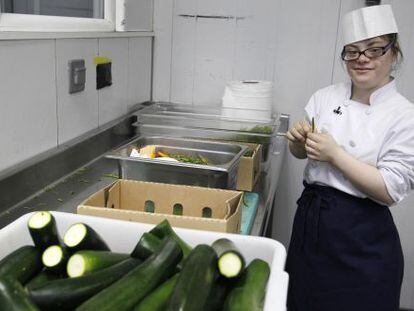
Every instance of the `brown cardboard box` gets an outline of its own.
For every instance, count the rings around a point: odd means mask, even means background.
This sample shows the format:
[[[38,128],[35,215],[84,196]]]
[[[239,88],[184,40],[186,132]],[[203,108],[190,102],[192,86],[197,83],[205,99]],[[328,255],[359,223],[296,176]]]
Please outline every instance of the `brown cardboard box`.
[[[132,221],[156,224],[167,218],[172,226],[187,228],[224,232],[239,233],[241,222],[241,208],[242,192],[218,189],[137,181],[129,180],[120,180],[92,195],[79,205],[77,209],[78,214],[97,216]],[[179,210],[181,204],[182,215],[173,215],[174,207]],[[211,213],[211,218],[202,217],[203,213]],[[155,212],[145,212],[152,208]]]
[[[240,161],[238,170],[237,179],[236,189],[246,191],[252,191],[260,175],[260,163],[261,159],[262,147],[260,144],[253,144],[243,143],[243,145],[247,145],[250,148],[254,150],[253,157],[246,157],[242,156]]]

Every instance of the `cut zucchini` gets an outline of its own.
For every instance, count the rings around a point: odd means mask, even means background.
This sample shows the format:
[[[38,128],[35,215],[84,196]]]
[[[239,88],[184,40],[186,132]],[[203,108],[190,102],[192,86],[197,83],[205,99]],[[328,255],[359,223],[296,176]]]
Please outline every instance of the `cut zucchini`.
[[[162,245],[162,243],[161,239],[150,233],[144,233],[141,237],[139,241],[134,249],[131,254],[131,257],[138,258],[145,260],[158,250],[159,250]]]
[[[216,251],[218,258],[218,267],[220,274],[227,278],[233,278],[239,276],[245,267],[245,261],[243,257],[239,251],[231,240],[224,238],[222,238],[215,241],[212,245],[213,249]]]
[[[29,219],[28,224],[28,228],[31,236],[36,247],[43,251],[48,247],[52,245],[57,245],[61,243],[59,238],[55,219],[51,213],[46,211],[41,211],[39,212],[35,212]]]
[[[61,311],[66,310],[72,310],[88,299],[102,290],[106,288],[129,272],[134,268],[141,263],[141,260],[131,258],[109,267],[88,275],[80,277],[61,279],[49,282],[40,286],[29,289],[29,293],[32,300],[43,310],[57,310]]]
[[[163,311],[166,309],[168,300],[178,279],[178,274],[175,275],[159,286],[151,293],[144,298],[132,311]]]
[[[23,246],[9,254],[0,261],[0,277],[10,277],[18,280],[21,284],[25,284],[29,280],[41,271],[43,267],[41,259],[41,251],[33,246]]]
[[[192,249],[192,247],[190,246],[176,234],[167,219],[165,219],[156,226],[149,232],[157,237],[162,240],[167,237],[171,237],[175,240],[177,241],[181,248],[183,253],[183,257],[185,258],[188,256]]]
[[[64,243],[72,252],[82,250],[98,250],[109,251],[110,249],[97,232],[87,225],[83,223],[76,223],[71,226],[66,232],[64,236]]]
[[[68,258],[68,254],[67,252],[62,246],[58,245],[51,245],[53,246],[50,246],[43,252],[42,257],[42,262],[48,272],[49,271],[55,273],[59,275],[64,274]]]
[[[167,238],[163,243],[162,248],[151,256],[142,264],[130,272],[123,278],[97,294],[80,306],[76,311],[114,311],[112,310],[123,311],[130,310],[136,306],[140,301],[168,278],[174,274],[177,263],[182,259],[182,252],[177,242],[171,238]]]
[[[70,277],[77,277],[89,274],[93,272],[113,265],[126,259],[130,257],[128,254],[114,253],[106,251],[94,251],[84,250],[78,252],[70,257],[67,263],[67,275]]]
[[[248,265],[239,281],[235,285],[227,297],[225,302],[224,309],[226,311],[257,311],[262,310],[266,291],[266,287],[270,273],[270,266],[264,261],[259,259],[255,259]]]
[[[0,310],[5,311],[41,311],[33,303],[29,298],[27,294],[22,286],[16,279],[10,278],[4,277],[6,278],[0,278]]]
[[[195,247],[184,262],[184,266],[178,278],[177,283],[169,299],[166,310],[171,311],[196,311],[203,310],[206,303],[212,287],[217,276],[217,256],[213,248],[207,245],[202,244]]]

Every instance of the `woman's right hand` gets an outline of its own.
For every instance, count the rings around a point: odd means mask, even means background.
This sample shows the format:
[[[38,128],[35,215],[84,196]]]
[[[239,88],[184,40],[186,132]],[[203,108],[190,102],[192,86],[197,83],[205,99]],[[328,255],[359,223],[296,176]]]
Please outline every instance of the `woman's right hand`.
[[[310,124],[307,121],[303,120],[296,123],[287,131],[286,136],[286,137],[290,142],[295,143],[305,143],[307,137],[307,133],[312,131]]]

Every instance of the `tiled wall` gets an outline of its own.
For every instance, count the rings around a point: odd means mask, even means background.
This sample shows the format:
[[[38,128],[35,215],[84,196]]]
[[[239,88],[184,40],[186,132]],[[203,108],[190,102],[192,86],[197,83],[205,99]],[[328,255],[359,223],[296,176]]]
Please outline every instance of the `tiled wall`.
[[[55,148],[69,141],[127,113],[134,104],[149,100],[151,96],[151,55],[152,37],[125,37],[121,38],[34,40],[8,41],[0,41],[0,172],[45,151]],[[85,91],[73,95],[68,92],[69,84],[68,61],[72,59],[85,59],[86,70],[86,84]],[[96,91],[96,70],[92,59],[97,55],[105,56],[112,59],[113,86]]]

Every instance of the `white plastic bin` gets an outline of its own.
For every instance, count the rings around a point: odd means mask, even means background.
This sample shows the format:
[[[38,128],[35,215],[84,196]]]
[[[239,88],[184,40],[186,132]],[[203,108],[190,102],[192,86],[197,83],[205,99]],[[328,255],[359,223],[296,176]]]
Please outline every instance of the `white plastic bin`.
[[[259,258],[268,262],[271,267],[271,273],[268,285],[264,310],[267,311],[285,311],[288,283],[288,276],[284,269],[286,254],[284,246],[275,240],[259,237],[194,230],[175,228],[176,233],[192,246],[203,243],[210,244],[215,240],[221,237],[226,237],[232,240],[241,251],[248,263],[255,258]],[[76,222],[83,222],[89,225],[97,231],[107,243],[113,252],[131,252],[135,246],[142,234],[152,229],[154,225],[89,216],[58,212],[52,212],[56,219],[59,233],[63,236],[64,233],[70,225]],[[27,222],[31,214],[30,213],[21,217],[12,223],[0,230],[0,259],[19,247],[24,245],[33,244],[27,228]]]

